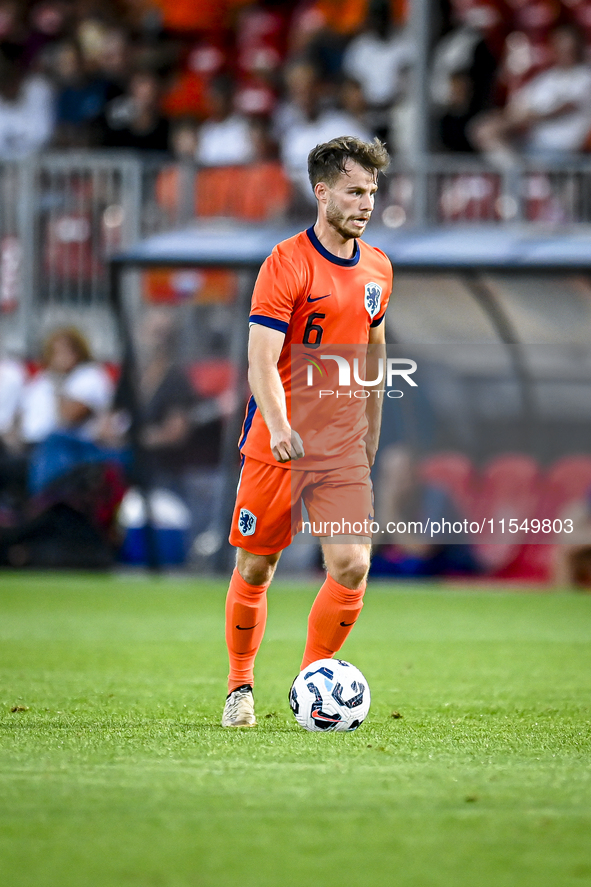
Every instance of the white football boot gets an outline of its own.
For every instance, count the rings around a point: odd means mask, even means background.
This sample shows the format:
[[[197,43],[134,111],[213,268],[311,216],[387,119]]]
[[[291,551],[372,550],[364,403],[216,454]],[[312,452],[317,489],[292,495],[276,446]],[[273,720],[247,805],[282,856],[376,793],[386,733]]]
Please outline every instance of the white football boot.
[[[254,703],[252,687],[248,683],[235,689],[227,696],[225,704],[221,723],[222,727],[252,727],[257,726],[254,709]]]

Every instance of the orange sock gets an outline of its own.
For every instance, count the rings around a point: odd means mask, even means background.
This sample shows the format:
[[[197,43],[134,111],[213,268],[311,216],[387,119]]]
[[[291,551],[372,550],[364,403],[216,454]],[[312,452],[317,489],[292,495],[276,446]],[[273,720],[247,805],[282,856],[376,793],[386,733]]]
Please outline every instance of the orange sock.
[[[226,639],[230,663],[228,686],[229,692],[245,684],[254,685],[254,661],[264,635],[267,613],[267,599],[266,594],[268,585],[255,586],[246,582],[235,567],[232,575],[226,600]]]
[[[312,662],[324,658],[331,658],[343,645],[358,617],[363,605],[362,600],[366,585],[365,581],[357,590],[352,590],[336,582],[328,573],[326,579],[314,602],[309,615],[307,640],[301,667],[303,669]]]

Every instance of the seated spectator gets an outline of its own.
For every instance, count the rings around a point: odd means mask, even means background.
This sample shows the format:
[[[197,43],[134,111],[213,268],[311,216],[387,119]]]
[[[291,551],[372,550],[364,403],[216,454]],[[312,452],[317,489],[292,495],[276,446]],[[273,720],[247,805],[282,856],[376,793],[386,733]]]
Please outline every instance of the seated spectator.
[[[554,584],[558,587],[566,588],[591,589],[591,497],[589,492],[585,498],[573,501],[564,507],[560,515],[563,527],[568,526],[565,521],[572,521],[572,531],[563,531],[561,535],[557,537],[557,544],[554,553],[553,576]]]
[[[365,100],[372,116],[372,130],[384,140],[387,134],[390,107],[401,97],[403,89],[403,74],[414,59],[413,45],[408,36],[393,25],[389,1],[382,0],[382,2],[372,3],[364,30],[350,42],[343,59],[343,69],[346,74],[356,80],[361,84]]]
[[[273,115],[273,128],[276,139],[280,142],[288,130],[295,126],[304,124],[312,104],[319,100],[312,98],[314,92],[317,88],[318,76],[317,70],[309,61],[299,60],[293,62],[286,67],[283,74],[285,89],[285,96],[276,109]]]
[[[234,84],[228,76],[218,76],[209,85],[208,94],[209,116],[200,128],[196,156],[197,162],[204,166],[222,166],[246,164],[253,160],[254,148],[248,119],[234,110]]]
[[[449,541],[449,533],[444,537],[445,543],[435,542],[425,533],[417,532],[415,527],[407,532],[398,532],[399,529],[407,528],[409,523],[420,522],[424,527],[427,521],[446,521],[452,524],[461,519],[458,511],[448,494],[443,489],[422,483],[419,478],[416,464],[407,448],[399,446],[389,446],[382,452],[379,464],[378,494],[376,516],[381,529],[396,527],[395,531],[379,537],[388,540],[387,544],[377,546],[372,560],[371,575],[410,577],[462,575],[477,572],[477,565],[469,546],[462,541]]]
[[[457,103],[457,83],[454,85],[454,76],[464,75],[470,83],[470,98],[469,109],[473,115],[484,110],[490,105],[497,66],[497,61],[490,48],[488,39],[490,32],[497,24],[500,17],[498,11],[490,7],[469,7],[457,7],[454,11],[455,27],[443,36],[435,48],[433,55],[430,89],[432,101],[436,107],[442,111]]]
[[[562,25],[552,30],[551,41],[555,64],[548,70],[537,75],[513,95],[504,109],[490,113],[474,121],[473,138],[476,145],[498,163],[506,165],[514,162],[520,152],[529,157],[539,157],[559,159],[581,151],[591,128],[591,67],[584,62],[584,45],[580,31],[572,25]]]
[[[367,103],[362,86],[359,81],[351,77],[345,77],[340,84],[339,95],[340,106],[345,113],[351,116],[363,128],[369,132],[372,132],[373,122],[372,115]]]
[[[170,143],[170,149],[175,159],[184,162],[195,162],[199,140],[197,123],[192,118],[180,118],[172,124],[171,128]]]
[[[56,45],[67,37],[72,21],[73,9],[71,4],[66,4],[57,0],[41,0],[41,2],[30,4],[31,8],[28,17],[28,31],[24,45],[24,63],[29,69],[38,68],[43,56]],[[19,0],[19,5],[26,5]]]
[[[96,419],[109,407],[112,394],[112,384],[106,371],[99,365],[93,362],[89,346],[83,335],[74,326],[56,329],[47,339],[42,350],[43,369],[30,380],[25,387],[20,408],[20,424],[22,440],[26,444],[39,443],[54,431],[65,430],[87,439],[93,439],[96,426]]]
[[[191,410],[196,404],[196,395],[187,377],[176,361],[176,343],[178,329],[173,312],[164,308],[153,308],[148,311],[141,324],[138,343],[139,361],[139,378],[138,382],[140,443],[147,453],[150,478],[153,486],[171,486],[171,476],[178,476],[190,458],[188,447],[191,430]],[[121,387],[115,399],[115,409],[101,424],[99,434],[103,444],[113,447],[127,447],[131,419],[125,402],[125,392]]]
[[[84,61],[78,44],[72,41],[64,42],[57,50],[55,59],[56,99],[56,132],[54,140],[57,145],[65,147],[87,147],[90,142],[90,125],[103,112],[107,99],[106,83],[99,79],[88,76],[84,68]]]
[[[0,47],[9,46],[17,46],[22,45],[26,32],[22,5],[16,0],[0,0]]]
[[[43,369],[25,385],[19,412],[20,441],[22,450],[30,456],[29,485],[31,492],[37,492],[53,479],[71,468],[76,462],[85,461],[85,451],[93,452],[92,444],[96,437],[99,419],[110,407],[112,396],[112,383],[106,371],[99,365],[93,362],[88,344],[82,334],[75,328],[67,327],[58,329],[48,337],[43,349]]]
[[[315,200],[308,178],[307,160],[309,152],[317,145],[343,135],[354,136],[369,142],[372,137],[368,131],[357,119],[347,112],[333,108],[323,108],[321,102],[321,84],[313,68],[305,62],[291,66],[287,82],[290,95],[288,102],[279,109],[275,127],[280,135],[280,153],[287,174],[307,205]]]
[[[467,72],[458,71],[450,75],[448,96],[445,108],[438,121],[438,131],[441,147],[447,151],[468,153],[473,152],[474,148],[468,134],[469,125],[475,115],[472,110],[473,100],[473,82]]]
[[[125,94],[130,71],[130,51],[129,39],[124,30],[116,28],[109,28],[103,35],[100,47],[95,60],[95,75],[104,85],[107,103]]]
[[[177,495],[191,509],[193,534],[203,531],[211,521],[218,505],[216,499],[219,489],[219,464],[223,420],[227,406],[225,398],[198,394],[178,361],[178,338],[180,330],[174,311],[163,307],[151,307],[142,320],[138,338],[137,433],[142,450],[136,472],[138,482],[148,483],[151,488],[167,489]],[[103,446],[129,450],[132,417],[129,411],[129,392],[125,387],[127,380],[123,378],[115,400],[115,408],[102,423],[101,439]]]
[[[43,78],[26,74],[22,63],[20,51],[12,49],[9,51],[5,48],[0,54],[0,160],[11,160],[24,158],[45,146],[52,136],[54,125],[53,102],[52,90]]]
[[[109,102],[100,121],[101,134],[99,138],[101,145],[108,148],[127,149],[139,151],[150,151],[167,152],[169,147],[170,127],[169,122],[160,112],[161,79],[155,72],[148,70],[138,70],[131,76],[127,93]]]
[[[491,44],[495,45],[494,34],[502,20],[499,11],[491,6],[459,6],[453,10],[454,27],[441,38],[434,51],[431,74],[431,97],[438,117],[439,143],[443,149],[454,152],[473,152],[474,148],[467,133],[470,121],[478,114],[491,107],[498,63],[491,49]]]
[[[91,362],[88,345],[80,333],[72,328],[61,328],[50,336],[44,347],[44,369],[22,386],[22,368],[7,362],[0,364],[0,396],[6,394],[5,381],[17,383],[22,397],[17,412],[16,434],[9,438],[10,448],[0,452],[0,565],[21,566],[97,568],[112,565],[116,544],[112,534],[116,512],[126,489],[122,472],[112,454],[99,449],[92,441],[98,417],[110,405],[111,383],[104,370]]]

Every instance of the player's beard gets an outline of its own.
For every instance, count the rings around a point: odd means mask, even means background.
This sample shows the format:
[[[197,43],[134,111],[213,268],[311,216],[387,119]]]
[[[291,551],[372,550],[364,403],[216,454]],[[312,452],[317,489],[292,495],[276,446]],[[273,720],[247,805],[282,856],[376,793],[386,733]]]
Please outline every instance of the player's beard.
[[[329,198],[326,211],[326,219],[329,225],[345,240],[355,238],[359,236],[361,232],[355,228],[346,226],[348,219],[358,218],[356,217],[347,217],[340,209],[333,199]]]

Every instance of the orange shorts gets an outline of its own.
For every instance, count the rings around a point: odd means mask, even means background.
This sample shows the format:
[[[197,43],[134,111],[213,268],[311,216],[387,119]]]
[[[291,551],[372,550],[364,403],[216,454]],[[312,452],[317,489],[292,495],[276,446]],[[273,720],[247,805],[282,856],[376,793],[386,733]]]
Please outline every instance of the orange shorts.
[[[302,501],[307,509],[309,526],[304,527],[313,536],[326,537],[340,535],[371,536],[369,525],[373,520],[373,492],[368,465],[317,471],[308,471],[278,467],[245,456],[239,482],[229,541],[234,546],[255,554],[273,554],[286,548],[302,527]]]

